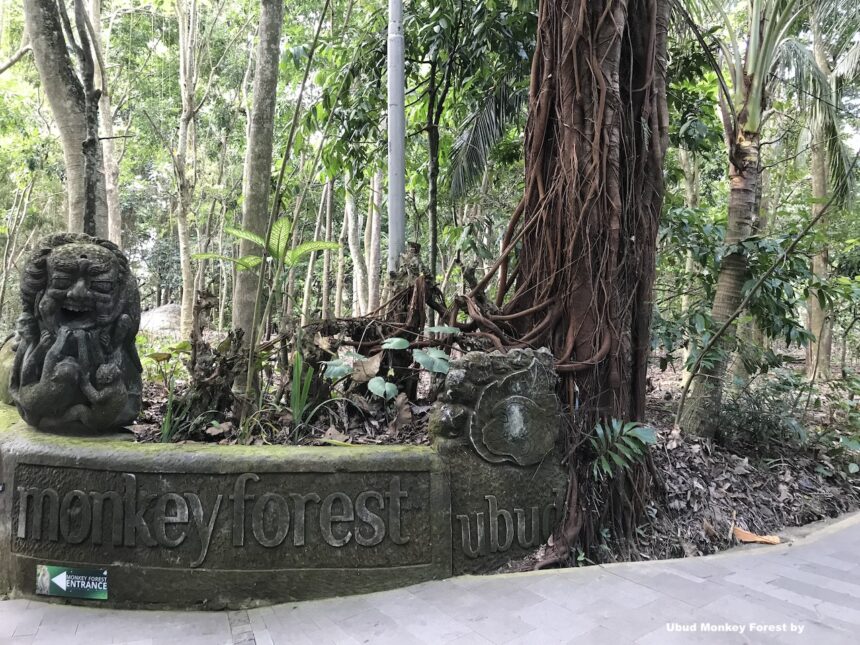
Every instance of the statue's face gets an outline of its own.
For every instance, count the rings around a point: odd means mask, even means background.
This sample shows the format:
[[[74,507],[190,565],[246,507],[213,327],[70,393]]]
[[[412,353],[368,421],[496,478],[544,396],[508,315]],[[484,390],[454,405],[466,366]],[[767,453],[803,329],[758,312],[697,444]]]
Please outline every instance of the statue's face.
[[[117,263],[111,251],[96,245],[82,244],[69,244],[56,248],[47,259],[48,277],[47,286],[39,306],[41,317],[48,329],[55,331],[63,326],[73,329],[90,329],[107,325],[118,316],[119,284],[119,273]]]

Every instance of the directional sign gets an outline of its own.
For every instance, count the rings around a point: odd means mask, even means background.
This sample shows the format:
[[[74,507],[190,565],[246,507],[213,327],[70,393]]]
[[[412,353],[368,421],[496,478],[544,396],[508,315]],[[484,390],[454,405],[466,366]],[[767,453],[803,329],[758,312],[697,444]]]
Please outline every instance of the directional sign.
[[[36,566],[36,593],[42,595],[69,597],[96,600],[108,600],[108,571],[103,569],[83,568],[71,568],[59,566],[41,564]]]

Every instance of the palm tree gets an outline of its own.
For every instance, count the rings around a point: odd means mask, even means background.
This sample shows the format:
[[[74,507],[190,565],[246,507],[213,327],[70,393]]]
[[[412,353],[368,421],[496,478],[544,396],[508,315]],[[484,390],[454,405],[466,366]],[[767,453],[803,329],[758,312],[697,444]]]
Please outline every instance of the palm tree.
[[[773,83],[780,80],[777,71],[789,69],[802,80],[814,100],[812,112],[823,131],[837,132],[834,104],[827,99],[830,95],[827,78],[815,64],[814,56],[794,35],[808,7],[802,0],[750,0],[743,19],[746,23],[744,32],[738,29],[739,18],[732,10],[739,4],[736,0],[686,0],[684,12],[691,23],[724,25],[726,37],[717,41],[719,61],[714,60],[721,86],[721,103],[728,151],[730,187],[726,241],[727,250],[721,262],[711,314],[714,324],[719,327],[729,320],[742,301],[742,287],[747,279],[748,263],[740,245],[750,234],[760,206],[757,196],[761,171],[760,162],[761,133],[768,117],[767,104],[769,91]],[[732,324],[714,348],[714,356],[704,357],[692,383],[688,404],[680,413],[680,425],[687,431],[706,437],[713,437],[718,422],[728,358],[734,344],[735,330]],[[697,36],[705,49],[711,49],[697,30]],[[838,135],[827,140],[838,144]]]
[[[855,77],[860,69],[860,42],[854,42],[854,36],[860,28],[860,10],[856,3],[835,2],[831,0],[816,0],[809,11],[813,60],[824,83],[809,83],[807,75],[798,74],[798,92],[802,99],[813,98],[807,110],[811,135],[811,153],[812,215],[817,216],[830,196],[829,184],[849,186],[838,183],[839,177],[844,175],[848,157],[840,139],[839,119],[842,113],[841,90],[844,83]],[[818,378],[826,380],[831,377],[831,352],[832,328],[829,313],[814,291],[808,300],[809,331],[814,337],[807,354],[807,374],[811,380]],[[829,273],[829,246],[827,242],[827,222],[825,217],[817,226],[825,235],[812,257],[811,270],[819,281],[826,281]],[[836,196],[841,204],[851,195],[851,190],[842,190],[842,194]],[[816,91],[827,91],[823,96],[813,96]]]

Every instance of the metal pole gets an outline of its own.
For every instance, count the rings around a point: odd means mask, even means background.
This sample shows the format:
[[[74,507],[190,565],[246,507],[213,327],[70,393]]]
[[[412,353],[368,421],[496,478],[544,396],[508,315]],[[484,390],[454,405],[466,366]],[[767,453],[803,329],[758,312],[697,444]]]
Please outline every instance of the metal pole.
[[[388,77],[388,220],[389,241],[388,256],[388,271],[393,272],[398,269],[400,256],[405,249],[405,100],[404,41],[402,27],[402,0],[389,0],[388,57],[387,61]]]

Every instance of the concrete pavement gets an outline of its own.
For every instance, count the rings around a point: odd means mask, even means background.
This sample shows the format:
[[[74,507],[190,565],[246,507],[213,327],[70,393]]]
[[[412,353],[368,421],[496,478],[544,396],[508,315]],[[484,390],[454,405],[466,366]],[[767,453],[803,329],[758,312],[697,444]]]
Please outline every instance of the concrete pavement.
[[[771,643],[831,645],[860,643],[860,512],[825,525],[799,531],[805,534],[787,544],[745,548],[710,557],[479,577],[463,577],[368,595],[280,605],[246,611],[216,612],[122,611],[77,607],[17,599],[0,602],[0,643],[82,645],[121,643],[140,645],[173,644],[311,645],[368,643],[376,645],[544,643],[660,645],[678,643]]]

